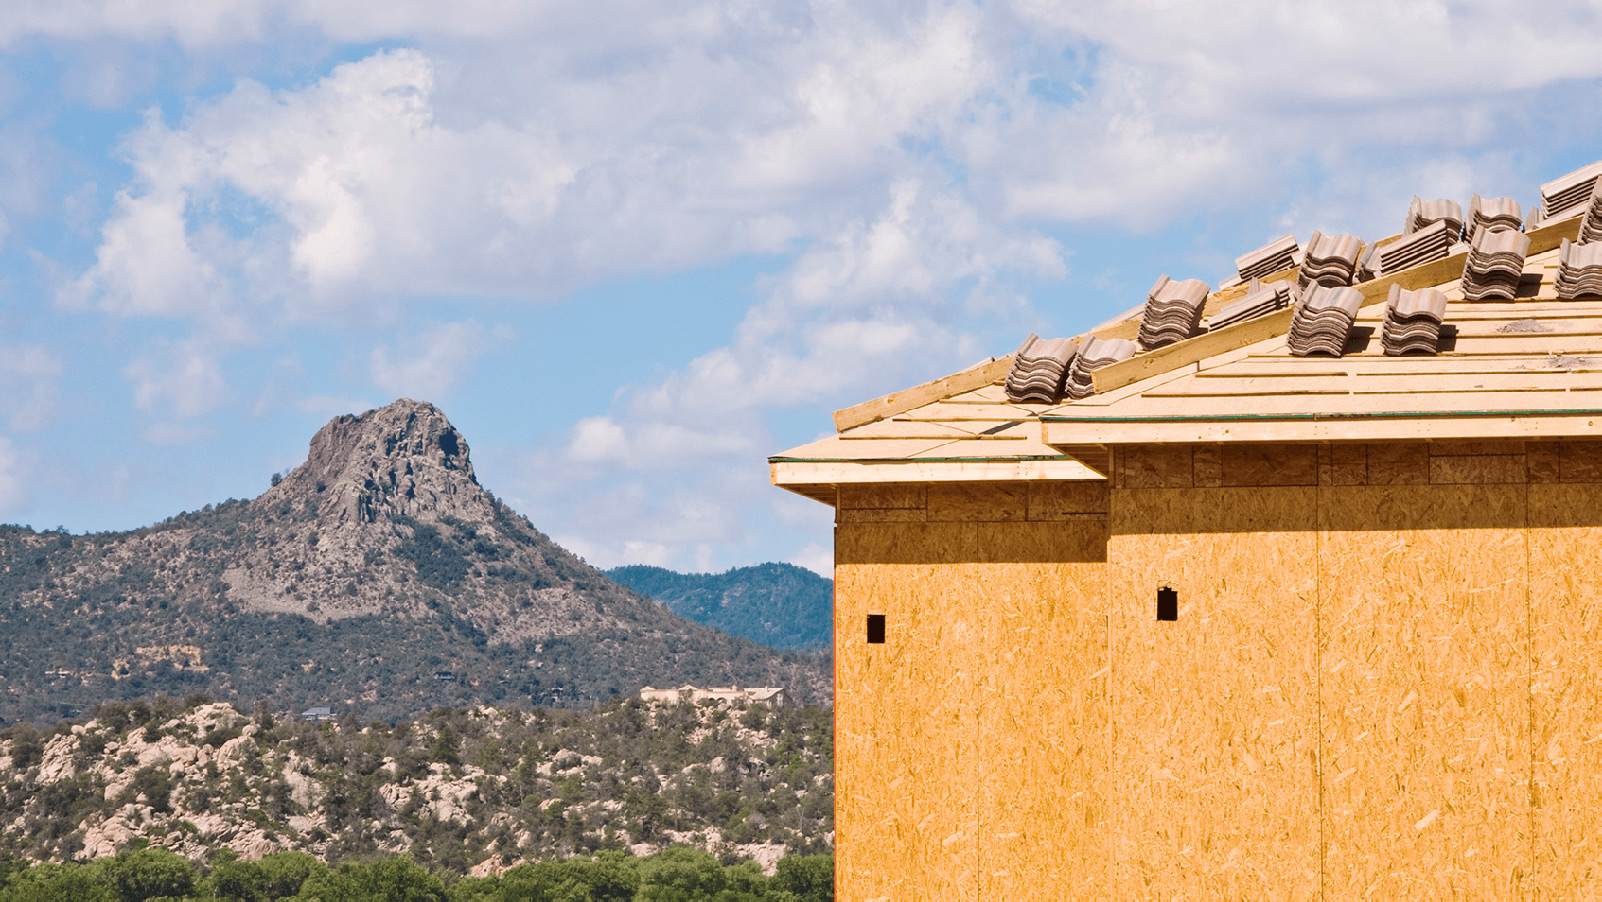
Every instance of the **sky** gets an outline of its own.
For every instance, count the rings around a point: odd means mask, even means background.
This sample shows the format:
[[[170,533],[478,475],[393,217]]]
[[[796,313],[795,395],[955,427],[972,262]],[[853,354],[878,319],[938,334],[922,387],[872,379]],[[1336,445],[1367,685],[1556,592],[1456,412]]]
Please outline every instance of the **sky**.
[[[768,485],[767,456],[832,433],[831,412],[1011,352],[1030,333],[1069,337],[1139,303],[1159,274],[1219,283],[1239,256],[1285,233],[1395,234],[1412,197],[1511,196],[1529,208],[1543,184],[1602,156],[1602,4],[1486,2],[917,2],[381,0],[9,0],[0,10],[0,521],[78,532],[129,529],[231,497],[252,498],[305,458],[309,437],[329,419],[408,397],[437,404],[468,439],[480,483],[596,566],[643,563],[699,572],[781,560],[828,572],[832,510]]]

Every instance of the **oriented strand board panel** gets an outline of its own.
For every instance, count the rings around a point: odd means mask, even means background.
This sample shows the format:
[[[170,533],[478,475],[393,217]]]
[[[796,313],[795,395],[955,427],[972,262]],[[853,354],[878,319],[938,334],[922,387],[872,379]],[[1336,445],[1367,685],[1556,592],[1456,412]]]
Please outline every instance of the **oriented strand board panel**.
[[[1524,485],[1324,487],[1320,491],[1320,703],[1322,714],[1322,782],[1325,891],[1330,898],[1509,898],[1530,892],[1528,653]]]
[[[982,780],[979,803],[979,897],[985,900],[1038,898],[1046,888],[1069,888],[1079,898],[1107,898],[1112,895],[1109,839],[1108,653],[1103,564],[1102,563],[966,565],[974,571],[972,600],[981,612],[983,626],[976,681],[979,722],[976,775]]]
[[[840,898],[1028,898],[1046,887],[1077,886],[1092,898],[1109,895],[1106,618],[1101,602],[1106,544],[1105,523],[1077,520],[1016,523],[864,524],[839,527],[836,536],[836,874]],[[862,636],[867,613],[887,614],[887,643],[868,646]]]
[[[836,878],[839,897],[857,899],[977,899],[977,827],[974,747],[977,724],[973,678],[980,623],[961,591],[970,587],[952,584],[953,568],[934,565],[841,565],[836,566]],[[862,550],[905,526],[888,524],[841,525],[836,531],[836,551]],[[868,645],[864,631],[869,613],[886,616],[886,643]]]
[[[1119,895],[1142,898],[1312,898],[1319,890],[1318,824],[1315,755],[1317,739],[1315,534],[1316,487],[1113,490],[1108,553],[1108,595],[1113,627],[1114,845]],[[1156,591],[1163,584],[1178,591],[1178,620],[1156,621]]]
[[[1602,796],[1602,690],[1602,604],[1602,485],[1532,485],[1529,489],[1530,592],[1534,666],[1532,711],[1534,787],[1532,794],[1535,836],[1535,879],[1539,895],[1550,898],[1595,898],[1602,895],[1602,815],[1597,806]]]

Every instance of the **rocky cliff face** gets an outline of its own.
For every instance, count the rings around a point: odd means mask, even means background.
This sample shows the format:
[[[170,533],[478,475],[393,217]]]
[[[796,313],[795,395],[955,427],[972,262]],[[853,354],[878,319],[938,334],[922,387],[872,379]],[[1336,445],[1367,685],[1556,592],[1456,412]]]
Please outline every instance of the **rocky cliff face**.
[[[265,501],[325,494],[322,520],[325,526],[346,528],[378,523],[399,515],[431,523],[450,518],[488,524],[494,517],[494,502],[480,487],[474,474],[467,442],[438,409],[427,403],[403,399],[360,416],[344,415],[325,425],[312,439],[307,461],[264,497]],[[360,529],[345,529],[339,534],[345,537],[360,535]]]
[[[307,461],[258,498],[180,515],[148,529],[80,537],[0,526],[0,719],[85,708],[105,698],[202,688],[220,698],[252,701],[251,694],[291,693],[309,704],[344,703],[381,717],[415,713],[433,704],[515,699],[554,702],[606,699],[647,685],[707,684],[784,685],[802,699],[826,700],[829,680],[817,660],[770,651],[692,623],[617,585],[542,534],[477,483],[465,438],[429,403],[401,400],[379,410],[333,419],[312,438]],[[66,636],[53,644],[34,637],[55,631]]]
[[[585,566],[487,493],[474,477],[467,441],[432,404],[403,399],[381,409],[335,418],[313,437],[307,461],[253,503],[259,517],[255,532],[266,541],[254,543],[223,572],[230,599],[249,610],[300,614],[319,621],[367,615],[429,617],[446,608],[498,642],[587,631],[638,612],[638,601]]]

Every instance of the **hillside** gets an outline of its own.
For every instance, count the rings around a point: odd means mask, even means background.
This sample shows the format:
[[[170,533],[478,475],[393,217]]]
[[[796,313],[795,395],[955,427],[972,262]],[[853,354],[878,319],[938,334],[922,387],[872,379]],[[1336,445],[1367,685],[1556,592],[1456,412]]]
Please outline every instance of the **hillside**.
[[[0,526],[0,719],[68,716],[104,700],[199,692],[249,708],[260,697],[294,709],[324,704],[364,719],[412,717],[439,705],[589,703],[632,694],[642,685],[715,684],[782,685],[801,701],[828,701],[829,682],[817,658],[772,651],[680,617],[618,585],[556,544],[477,484],[465,439],[432,404],[403,400],[363,415],[336,417],[312,438],[307,461],[254,500],[231,500],[142,529],[80,536]]]
[[[680,616],[776,648],[794,650],[827,650],[832,642],[833,581],[804,568],[781,562],[732,569],[720,574],[686,574],[652,566],[624,566],[604,571],[609,578],[661,603]]]
[[[403,852],[431,870],[486,874],[529,860],[548,860],[613,848],[646,855],[666,843],[685,843],[768,866],[782,854],[827,851],[832,835],[832,734],[829,708],[644,705],[635,699],[592,710],[439,709],[415,723],[299,722],[263,710],[251,717],[197,697],[183,704],[170,699],[101,706],[91,718],[43,732],[27,724],[0,730],[0,859],[91,860],[148,842],[199,861],[225,847],[252,861],[273,852],[298,851],[332,862]]]

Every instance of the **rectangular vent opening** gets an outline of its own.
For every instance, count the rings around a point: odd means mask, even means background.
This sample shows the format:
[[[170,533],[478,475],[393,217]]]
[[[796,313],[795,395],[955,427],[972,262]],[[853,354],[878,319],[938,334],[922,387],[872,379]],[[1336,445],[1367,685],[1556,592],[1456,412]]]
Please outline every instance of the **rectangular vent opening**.
[[[1170,587],[1165,586],[1159,588],[1157,592],[1157,611],[1156,620],[1161,621],[1177,621],[1178,611],[1177,591]]]
[[[886,616],[882,614],[868,614],[866,629],[868,644],[885,644],[886,630]]]

